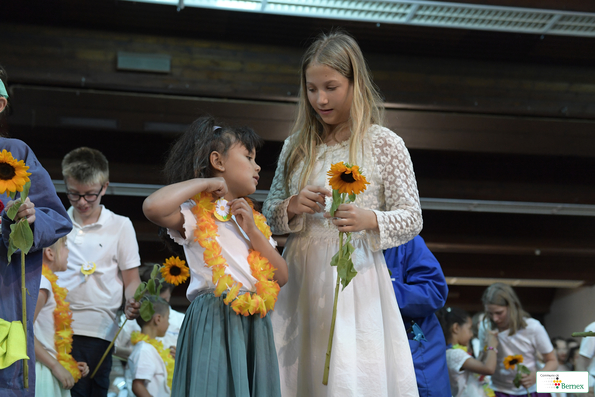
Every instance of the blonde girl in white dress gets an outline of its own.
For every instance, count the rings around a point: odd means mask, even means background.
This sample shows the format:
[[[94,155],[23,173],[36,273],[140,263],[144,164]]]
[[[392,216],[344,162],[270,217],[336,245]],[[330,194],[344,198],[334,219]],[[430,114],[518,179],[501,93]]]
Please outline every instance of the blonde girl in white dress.
[[[419,233],[423,225],[416,181],[410,156],[401,138],[382,125],[382,101],[370,77],[366,63],[356,41],[345,33],[322,34],[306,51],[301,65],[301,87],[297,119],[292,134],[285,142],[268,198],[262,210],[276,235],[290,233],[284,253],[289,269],[289,281],[280,293],[272,318],[279,361],[282,396],[365,396],[382,397],[417,396],[418,392],[408,341],[384,259],[382,250],[403,244]],[[328,386],[322,383],[333,305],[336,270],[328,264],[339,247],[339,232],[353,232],[357,276],[339,295]],[[341,204],[333,220],[324,217],[325,198],[331,195],[327,172],[333,164],[341,161],[358,165],[370,184],[354,204]]]

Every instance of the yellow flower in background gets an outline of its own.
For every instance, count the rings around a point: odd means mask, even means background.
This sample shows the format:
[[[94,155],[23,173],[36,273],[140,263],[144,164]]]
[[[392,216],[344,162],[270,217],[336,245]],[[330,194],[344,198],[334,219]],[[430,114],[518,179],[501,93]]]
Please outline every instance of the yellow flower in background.
[[[177,286],[185,281],[189,276],[189,270],[187,266],[184,266],[186,262],[178,257],[173,257],[173,256],[167,259],[160,271],[163,278],[166,282]]]
[[[30,180],[29,177],[30,173],[26,171],[30,168],[24,164],[23,160],[18,161],[13,157],[11,152],[9,152],[4,149],[0,154],[0,195],[8,191],[10,192],[23,191],[23,186]]]
[[[504,360],[504,365],[505,369],[514,369],[516,365],[522,363],[523,361],[523,356],[519,354],[520,355],[513,355],[507,356]]]
[[[331,165],[331,170],[326,174],[331,177],[329,182],[333,190],[337,190],[341,193],[354,194],[358,194],[366,190],[366,184],[369,184],[364,176],[359,171],[359,166],[355,165],[351,166],[342,162]]]

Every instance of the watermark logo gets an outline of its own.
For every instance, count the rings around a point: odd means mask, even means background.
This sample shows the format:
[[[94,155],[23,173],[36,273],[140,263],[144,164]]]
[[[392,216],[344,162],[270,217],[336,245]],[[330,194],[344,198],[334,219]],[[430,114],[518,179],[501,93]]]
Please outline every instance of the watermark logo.
[[[561,393],[565,392],[580,393],[588,393],[588,372],[586,371],[567,372],[557,371],[538,371],[536,384],[538,393],[546,393],[557,392]]]

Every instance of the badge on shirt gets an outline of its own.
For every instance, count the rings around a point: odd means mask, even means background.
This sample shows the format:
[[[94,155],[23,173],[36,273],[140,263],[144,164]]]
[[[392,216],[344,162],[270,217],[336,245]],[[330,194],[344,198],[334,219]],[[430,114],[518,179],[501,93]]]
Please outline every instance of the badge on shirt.
[[[81,266],[81,272],[85,277],[85,281],[87,281],[87,277],[92,274],[96,271],[96,264],[93,262],[87,262]]]
[[[215,210],[214,215],[216,219],[222,222],[230,221],[231,217],[231,210],[229,202],[225,199],[223,198],[219,198],[215,203]]]

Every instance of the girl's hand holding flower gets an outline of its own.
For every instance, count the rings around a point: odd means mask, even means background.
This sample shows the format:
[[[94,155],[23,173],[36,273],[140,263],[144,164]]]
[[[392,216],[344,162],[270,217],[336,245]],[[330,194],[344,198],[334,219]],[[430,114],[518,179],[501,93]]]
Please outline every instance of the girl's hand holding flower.
[[[332,218],[332,223],[337,227],[340,232],[358,232],[364,230],[374,230],[378,229],[377,217],[374,211],[360,208],[351,202],[350,204],[341,204],[335,212],[335,217]],[[331,218],[330,213],[326,212],[324,215],[325,218]]]
[[[331,197],[331,191],[319,186],[308,185],[301,190],[298,195],[291,197],[287,210],[289,219],[291,219],[295,216],[305,213],[310,214],[320,213],[325,204],[325,196]]]
[[[522,386],[528,389],[535,384],[536,384],[536,372],[532,372],[529,374],[523,374],[520,381]]]

